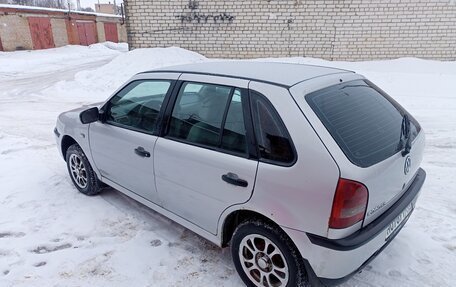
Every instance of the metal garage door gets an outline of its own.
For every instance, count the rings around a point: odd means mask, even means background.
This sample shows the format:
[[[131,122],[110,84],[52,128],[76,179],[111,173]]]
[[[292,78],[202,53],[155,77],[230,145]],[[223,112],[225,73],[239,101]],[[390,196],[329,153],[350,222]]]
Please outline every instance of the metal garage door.
[[[29,26],[32,40],[33,44],[33,49],[44,49],[51,48],[55,47],[50,20],[49,18],[45,17],[28,17]]]
[[[97,41],[96,27],[94,22],[79,22],[79,21],[76,23],[78,32],[79,40],[80,44],[83,45],[87,46],[98,42]]]
[[[105,37],[107,42],[108,41],[109,41],[117,43],[118,41],[118,37],[117,24],[115,23],[104,23]]]

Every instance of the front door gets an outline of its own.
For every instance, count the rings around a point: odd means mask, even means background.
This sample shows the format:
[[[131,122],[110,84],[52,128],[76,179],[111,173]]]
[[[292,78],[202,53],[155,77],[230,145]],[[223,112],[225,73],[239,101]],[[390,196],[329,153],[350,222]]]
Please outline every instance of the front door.
[[[219,217],[224,210],[230,206],[248,201],[252,194],[258,165],[257,160],[249,159],[248,139],[250,136],[246,128],[245,119],[249,114],[247,110],[247,93],[245,89],[217,83],[214,79],[212,84],[201,83],[196,81],[200,77],[205,80],[219,77],[201,76],[192,75],[195,81],[186,81],[182,83],[179,91],[175,96],[175,105],[166,112],[169,116],[167,129],[162,137],[157,140],[154,153],[156,184],[160,200],[164,208],[195,224],[209,232],[216,234]]]
[[[122,89],[113,97],[108,102],[102,109],[105,113],[106,118],[105,122],[98,121],[90,125],[89,132],[90,145],[94,162],[103,177],[153,202],[157,202],[154,178],[154,157],[153,152],[157,138],[155,134],[160,111],[165,98],[171,88],[173,82],[169,80],[139,80],[133,81]]]

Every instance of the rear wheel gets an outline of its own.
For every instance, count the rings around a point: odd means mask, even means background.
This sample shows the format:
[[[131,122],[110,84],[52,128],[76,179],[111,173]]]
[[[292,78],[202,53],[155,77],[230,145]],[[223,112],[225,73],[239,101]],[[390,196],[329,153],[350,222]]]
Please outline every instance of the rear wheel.
[[[101,188],[102,184],[98,179],[89,162],[87,158],[81,148],[78,144],[72,144],[68,149],[66,153],[66,160],[69,173],[73,183],[78,190],[82,193],[89,196],[98,194]]]
[[[304,264],[302,259],[297,249],[285,233],[277,227],[271,224],[260,221],[247,221],[239,225],[234,233],[231,244],[231,251],[234,264],[241,278],[248,287],[295,287],[308,286]]]

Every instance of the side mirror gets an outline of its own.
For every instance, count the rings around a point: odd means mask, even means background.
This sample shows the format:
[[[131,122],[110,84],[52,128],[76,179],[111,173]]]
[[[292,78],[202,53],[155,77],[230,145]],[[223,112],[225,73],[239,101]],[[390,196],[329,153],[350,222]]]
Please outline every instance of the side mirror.
[[[99,117],[99,111],[97,107],[92,107],[94,108],[91,108],[81,112],[79,116],[80,120],[83,124],[87,124],[92,123],[98,121]]]
[[[99,109],[99,119],[98,117],[99,121],[101,121],[103,123],[105,123],[107,119],[106,113],[105,110],[101,109],[100,111]]]

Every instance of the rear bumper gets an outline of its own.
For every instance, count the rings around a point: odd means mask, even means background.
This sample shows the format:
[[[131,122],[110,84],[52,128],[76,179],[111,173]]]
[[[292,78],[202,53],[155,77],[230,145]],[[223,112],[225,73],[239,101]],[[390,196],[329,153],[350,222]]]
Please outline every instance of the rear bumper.
[[[386,240],[387,229],[391,222],[399,216],[406,207],[410,204],[414,207],[422,186],[426,178],[426,174],[424,170],[420,168],[417,173],[412,183],[402,197],[382,215],[364,228],[345,238],[339,239],[330,239],[311,234],[306,234],[308,238],[301,237],[302,244],[296,242],[296,238],[297,234],[292,232],[292,238],[298,246],[302,254],[307,260],[306,265],[311,280],[317,287],[321,283],[324,285],[337,285],[347,280],[353,275],[358,272],[379,254],[390,243],[403,227],[409,218],[411,214],[406,218],[401,223],[391,236]]]
[[[329,239],[315,235],[308,234],[309,239],[313,244],[335,250],[346,251],[355,249],[369,242],[386,229],[389,224],[411,203],[415,201],[420,191],[426,177],[426,174],[424,170],[420,168],[417,173],[411,185],[401,198],[392,206],[378,218],[368,225],[348,237],[340,239]],[[401,229],[407,220],[404,220],[401,225],[397,230],[396,233]]]

